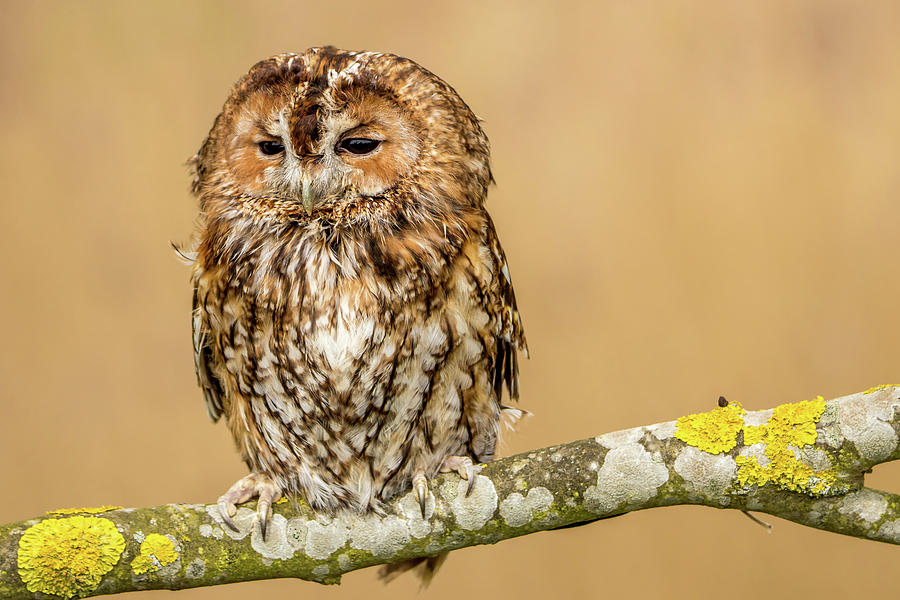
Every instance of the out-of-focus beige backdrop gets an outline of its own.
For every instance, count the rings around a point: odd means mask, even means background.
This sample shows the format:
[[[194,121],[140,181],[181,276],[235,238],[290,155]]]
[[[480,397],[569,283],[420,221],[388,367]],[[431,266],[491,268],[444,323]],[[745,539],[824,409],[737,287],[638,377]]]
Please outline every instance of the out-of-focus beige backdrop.
[[[194,377],[190,341],[189,269],[175,258],[168,242],[189,240],[195,209],[184,161],[198,148],[234,81],[260,57],[328,43],[347,48],[385,50],[412,57],[450,82],[482,118],[492,141],[496,181],[488,200],[509,258],[533,358],[522,365],[522,404],[535,414],[505,441],[505,454],[711,409],[720,393],[755,409],[822,395],[829,398],[900,380],[900,234],[900,6],[893,2],[773,1],[522,3],[345,0],[340,2],[3,3],[0,27],[0,431],[0,522],[25,519],[59,507],[111,504],[132,506],[211,501],[245,472],[224,426],[209,424]],[[454,553],[423,598],[633,596],[767,598],[896,595],[897,548],[816,531],[778,520],[771,536],[737,512],[679,506],[637,513],[572,530],[546,533]],[[407,576],[384,588],[370,572],[357,572],[330,589],[302,581],[268,581],[180,592],[186,598],[393,598],[413,596],[417,583]],[[900,492],[900,465],[877,468],[870,484]]]

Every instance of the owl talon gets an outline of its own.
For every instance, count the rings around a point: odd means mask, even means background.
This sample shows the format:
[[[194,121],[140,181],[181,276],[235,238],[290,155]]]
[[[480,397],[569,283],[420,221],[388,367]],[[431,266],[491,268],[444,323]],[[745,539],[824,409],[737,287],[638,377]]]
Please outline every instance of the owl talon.
[[[266,537],[267,525],[271,511],[271,506],[273,501],[277,500],[276,495],[276,490],[279,498],[281,495],[280,490],[273,485],[264,487],[259,489],[259,498],[257,506],[257,513],[256,518],[260,525],[262,540],[265,541]]]
[[[257,515],[258,522],[259,522],[262,541],[265,542],[266,538],[267,524],[268,518],[263,518]]]
[[[229,512],[235,512],[236,510],[233,504],[226,503],[223,498],[220,498],[218,502],[218,506],[221,518],[225,525],[226,525],[235,532],[239,532],[238,528],[234,523],[229,514]]]
[[[217,503],[223,523],[236,532],[241,531],[231,518],[236,514],[236,505],[245,502],[253,497],[258,495],[257,513],[256,517],[260,525],[260,530],[264,541],[266,532],[269,515],[271,511],[271,505],[281,497],[282,493],[280,486],[273,481],[269,476],[261,473],[251,473],[238,481],[224,494],[218,499]]]
[[[473,461],[470,457],[462,456],[449,456],[444,459],[440,468],[440,472],[444,473],[449,472],[455,472],[468,482],[465,494],[467,498],[471,493],[475,484],[477,474],[483,467],[475,465]]]
[[[426,507],[427,485],[427,480],[424,473],[420,471],[413,477],[413,487],[420,507],[423,520],[426,519]]]

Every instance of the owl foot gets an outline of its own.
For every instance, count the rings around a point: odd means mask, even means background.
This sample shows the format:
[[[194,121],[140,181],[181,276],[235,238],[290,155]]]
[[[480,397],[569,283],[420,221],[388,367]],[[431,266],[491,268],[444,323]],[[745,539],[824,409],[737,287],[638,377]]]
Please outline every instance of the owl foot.
[[[473,489],[477,473],[484,467],[476,466],[470,457],[458,456],[449,456],[444,459],[439,469],[440,473],[455,472],[461,477],[468,482],[466,493],[467,498]],[[412,486],[421,510],[422,518],[426,520],[426,501],[428,489],[428,481],[426,477],[425,472],[420,470],[416,472],[412,480]]]
[[[462,456],[449,456],[444,459],[440,468],[440,472],[444,473],[449,472],[455,472],[461,477],[468,482],[466,493],[466,498],[470,495],[475,483],[477,473],[481,471],[482,466],[476,466],[470,457]]]
[[[267,475],[260,473],[251,473],[238,481],[223,495],[218,499],[217,503],[223,522],[235,532],[240,531],[231,518],[237,511],[235,504],[243,503],[255,496],[258,498],[256,519],[259,523],[263,540],[265,540],[267,524],[273,503],[282,497],[282,488]]]

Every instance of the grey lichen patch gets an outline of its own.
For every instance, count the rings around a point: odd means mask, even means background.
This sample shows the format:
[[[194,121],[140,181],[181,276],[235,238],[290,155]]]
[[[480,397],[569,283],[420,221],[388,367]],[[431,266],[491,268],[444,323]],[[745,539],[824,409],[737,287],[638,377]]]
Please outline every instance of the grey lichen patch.
[[[816,471],[821,471],[832,468],[832,462],[828,454],[820,448],[813,446],[805,446],[801,448],[790,447],[800,456],[799,460],[809,466]]]
[[[312,571],[315,576],[323,577],[330,574],[330,567],[327,565],[317,565]]]
[[[712,498],[723,498],[734,477],[736,469],[736,464],[734,459],[727,455],[713,455],[691,446],[686,446],[679,454],[674,463],[674,469],[685,481],[691,491]]]
[[[898,436],[892,427],[888,423],[878,422],[865,432],[861,438],[854,442],[860,455],[864,460],[877,461],[882,461],[886,459],[896,450],[898,442]]]
[[[287,519],[283,516],[279,514],[273,514],[268,523],[265,539],[264,539],[258,526],[254,528],[251,537],[251,545],[259,554],[268,559],[276,559],[285,560],[291,558],[295,551],[293,546],[289,540],[287,534]]]
[[[221,540],[224,534],[223,530],[219,527],[207,524],[203,524],[199,526],[199,531],[202,536],[207,538],[212,537]]]
[[[526,497],[518,493],[512,493],[500,504],[499,512],[508,526],[517,527],[524,525],[532,520],[534,515],[546,511],[550,506],[553,500],[552,492],[543,487],[537,487],[530,489]]]
[[[597,486],[589,486],[585,492],[585,506],[589,509],[601,514],[609,513],[624,505],[639,505],[647,501],[655,495],[658,488],[668,481],[669,473],[658,453],[648,453],[640,444],[629,444],[613,449],[607,454],[603,465],[598,472]]]
[[[373,514],[367,514],[356,518],[349,532],[350,544],[352,548],[368,551],[379,558],[389,558],[393,556],[410,542],[410,533],[405,520],[393,515],[383,517]]]
[[[531,510],[526,508],[525,497],[518,493],[514,492],[501,502],[499,508],[500,513],[507,525],[514,527],[522,526],[531,520]]]
[[[754,458],[763,467],[768,466],[771,461],[769,457],[765,453],[766,448],[764,443],[760,442],[749,446],[744,446],[739,450],[738,455]]]
[[[840,513],[849,516],[854,516],[873,524],[883,516],[888,507],[888,502],[885,497],[872,490],[865,489],[860,490],[846,495],[841,501],[839,509]]]
[[[639,441],[643,436],[643,432],[642,428],[633,428],[635,429],[624,430],[606,434],[595,438],[596,443],[610,449],[614,449],[625,445],[629,445]]]
[[[303,549],[307,536],[307,523],[306,519],[296,517],[287,521],[286,530],[286,538],[287,542],[295,551]]]
[[[746,412],[743,416],[744,426],[752,426],[759,427],[767,424],[770,420],[774,412],[774,409],[768,409],[764,410]]]
[[[422,538],[428,535],[431,531],[432,527],[430,521],[434,513],[435,507],[435,498],[432,492],[429,490],[426,496],[425,511],[425,519],[423,519],[421,508],[414,493],[411,492],[403,496],[398,503],[400,511],[407,521],[407,524],[410,535],[415,538]]]
[[[439,492],[440,496],[447,502],[452,502],[457,496],[460,485],[452,479],[447,479],[440,487]]]
[[[881,539],[885,539],[894,543],[900,543],[900,519],[896,519],[887,521],[881,525],[877,534]]]
[[[204,576],[206,568],[206,562],[200,558],[196,558],[188,564],[185,570],[185,576],[190,579],[199,579]]]
[[[341,548],[346,544],[349,532],[348,523],[346,517],[338,517],[331,519],[325,519],[324,523],[317,520],[308,522],[305,549],[306,554],[312,558],[322,560],[329,558],[335,551]]]
[[[839,425],[839,418],[840,414],[839,403],[835,401],[826,402],[826,407],[819,419],[817,423],[817,431],[822,440],[832,449],[839,449],[843,443],[844,438]]]
[[[352,562],[350,558],[346,553],[343,553],[338,556],[338,565],[342,571],[346,571],[352,566]]]
[[[464,529],[471,530],[480,529],[493,515],[497,508],[498,502],[498,496],[493,482],[485,476],[477,475],[471,493],[466,497],[466,489],[469,483],[461,479],[457,485],[456,495],[449,504],[459,526]]]
[[[894,418],[894,411],[897,406],[889,394],[884,394],[876,400],[869,396],[860,395],[843,398],[838,402],[839,408],[838,418],[840,430],[844,437],[854,443],[862,460],[868,463],[875,464],[888,458],[897,448],[898,436],[889,422]]]
[[[647,427],[647,430],[658,439],[662,441],[672,438],[675,434],[677,426],[676,420],[655,424]]]

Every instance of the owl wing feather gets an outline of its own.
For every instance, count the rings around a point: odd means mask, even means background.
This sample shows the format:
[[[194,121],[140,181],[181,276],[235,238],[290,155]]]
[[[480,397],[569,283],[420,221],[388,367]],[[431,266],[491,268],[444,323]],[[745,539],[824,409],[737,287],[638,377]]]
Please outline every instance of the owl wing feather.
[[[510,399],[517,400],[519,396],[518,365],[518,351],[523,351],[528,358],[528,349],[523,327],[517,306],[514,289],[509,272],[508,264],[491,217],[486,214],[485,240],[493,257],[496,286],[492,286],[497,297],[499,312],[496,323],[497,343],[497,353],[493,376],[493,382],[496,398],[500,400],[503,386],[505,385]]]
[[[193,293],[192,332],[195,369],[199,385],[203,393],[208,415],[213,422],[217,422],[223,413],[222,397],[224,396],[219,380],[213,372],[211,366],[213,359],[212,349],[207,342],[209,331],[202,308],[199,301],[199,294],[196,286]]]

